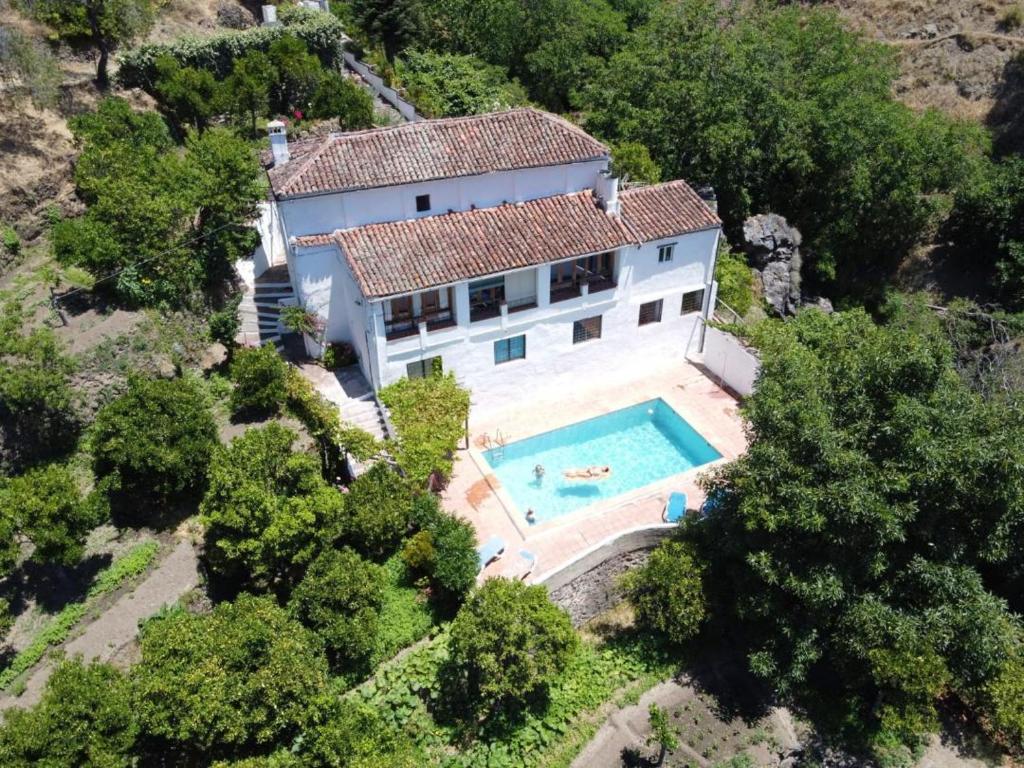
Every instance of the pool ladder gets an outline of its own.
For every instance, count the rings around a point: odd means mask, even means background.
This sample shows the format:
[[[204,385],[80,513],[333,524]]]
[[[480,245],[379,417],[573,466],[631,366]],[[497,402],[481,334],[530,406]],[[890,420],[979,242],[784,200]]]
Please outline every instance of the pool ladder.
[[[507,438],[502,433],[500,429],[495,429],[495,437],[493,441],[494,448],[493,449],[495,458],[500,461],[504,458],[504,450],[507,443]],[[486,442],[489,449],[492,443],[490,436],[486,436]]]

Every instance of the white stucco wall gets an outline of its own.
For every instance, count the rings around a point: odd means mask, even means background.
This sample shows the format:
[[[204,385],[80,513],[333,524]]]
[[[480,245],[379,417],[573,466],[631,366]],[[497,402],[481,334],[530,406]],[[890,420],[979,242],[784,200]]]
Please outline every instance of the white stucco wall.
[[[760,365],[758,357],[734,336],[718,329],[709,327],[706,331],[705,343],[700,360],[708,370],[733,391],[742,396],[748,396],[753,392]]]
[[[278,203],[283,217],[288,237],[316,234],[373,223],[413,218],[467,210],[471,207],[489,207],[508,202],[529,200],[592,188],[599,173],[607,167],[607,161],[601,160],[584,163],[518,170],[412,184],[285,200]],[[416,212],[415,197],[423,194],[430,194],[431,209],[425,212]]]

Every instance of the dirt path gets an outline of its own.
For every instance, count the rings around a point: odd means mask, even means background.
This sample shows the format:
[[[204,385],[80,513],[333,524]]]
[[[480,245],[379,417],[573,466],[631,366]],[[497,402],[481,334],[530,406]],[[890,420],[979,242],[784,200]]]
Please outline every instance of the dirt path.
[[[87,660],[110,661],[135,640],[139,622],[176,601],[199,584],[198,562],[195,550],[191,542],[185,539],[178,542],[173,551],[132,591],[123,595],[105,612],[61,648],[67,657],[80,655]],[[0,695],[0,710],[16,707],[28,707],[37,703],[54,666],[54,661],[43,661],[30,675],[21,696]]]

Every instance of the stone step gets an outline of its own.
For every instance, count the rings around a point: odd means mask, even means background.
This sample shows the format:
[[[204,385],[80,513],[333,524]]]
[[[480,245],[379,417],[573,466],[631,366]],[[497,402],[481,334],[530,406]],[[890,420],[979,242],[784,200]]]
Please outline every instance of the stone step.
[[[257,292],[255,296],[261,299],[270,299],[268,298],[281,299],[294,298],[294,293],[290,291],[286,292],[276,290],[274,291],[269,291],[261,293]]]
[[[262,289],[287,288],[291,291],[292,286],[290,282],[262,282],[257,280],[254,287],[256,291],[260,291]]]

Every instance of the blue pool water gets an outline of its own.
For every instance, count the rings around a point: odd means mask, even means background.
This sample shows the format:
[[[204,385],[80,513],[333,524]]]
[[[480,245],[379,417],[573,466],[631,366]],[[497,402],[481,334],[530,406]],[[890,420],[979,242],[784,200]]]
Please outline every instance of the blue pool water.
[[[661,399],[655,399],[601,416],[486,451],[484,456],[522,514],[533,508],[537,522],[543,522],[599,501],[617,496],[717,459],[721,456],[702,436]],[[604,480],[566,480],[563,470],[609,465],[612,474]],[[542,465],[545,471],[540,480],[535,476],[534,467]]]

